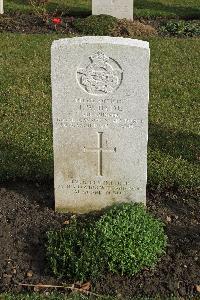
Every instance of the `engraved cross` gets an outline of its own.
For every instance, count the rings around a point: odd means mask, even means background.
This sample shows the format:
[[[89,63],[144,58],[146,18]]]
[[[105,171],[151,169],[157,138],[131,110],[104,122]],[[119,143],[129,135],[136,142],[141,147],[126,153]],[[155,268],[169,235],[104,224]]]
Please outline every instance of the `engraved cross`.
[[[98,154],[98,176],[103,176],[103,170],[102,172],[103,166],[103,152],[116,152],[116,147],[112,149],[103,149],[103,132],[97,132],[98,138],[98,144],[97,148],[85,148],[84,146],[83,151],[86,152],[97,152]]]

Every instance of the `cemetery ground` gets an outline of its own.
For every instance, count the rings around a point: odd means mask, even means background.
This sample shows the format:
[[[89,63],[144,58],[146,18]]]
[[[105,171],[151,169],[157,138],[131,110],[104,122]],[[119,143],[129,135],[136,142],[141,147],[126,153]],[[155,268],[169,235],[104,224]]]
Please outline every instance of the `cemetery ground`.
[[[188,19],[192,19],[199,18],[199,2],[195,0],[189,0],[191,1],[183,0],[157,0],[151,1],[147,0],[143,1],[136,0],[134,3],[134,15],[137,17],[150,17],[150,18],[158,16],[159,17],[182,17]],[[86,16],[91,14],[91,0],[67,0],[69,1],[61,0],[49,0],[47,6],[47,10],[55,13],[55,9],[58,9],[59,11],[68,10],[69,15]],[[9,13],[17,13],[15,12],[28,13],[33,12],[33,7],[28,1],[22,0],[8,0],[10,1],[5,1],[4,6],[6,12]]]
[[[150,41],[151,56],[150,83],[148,165],[147,208],[155,216],[162,220],[166,225],[165,230],[168,237],[167,253],[153,270],[145,269],[133,277],[105,274],[97,281],[91,282],[93,292],[105,296],[110,295],[119,299],[169,299],[198,299],[200,288],[200,221],[199,198],[199,134],[198,130],[199,106],[198,98],[200,91],[198,84],[200,64],[199,56],[200,50],[200,38],[162,36],[148,31],[147,37],[142,33],[139,38]],[[46,232],[51,228],[60,228],[67,225],[70,215],[54,213],[53,166],[50,65],[50,47],[53,40],[79,34],[69,24],[69,28],[64,34],[52,27],[47,30],[50,34],[22,34],[3,31],[0,36],[1,42],[1,120],[0,143],[1,147],[0,190],[0,242],[1,246],[0,261],[0,293],[10,292],[15,294],[1,296],[4,300],[24,299],[16,294],[34,290],[20,287],[19,283],[35,284],[39,283],[56,285],[62,284],[63,280],[56,279],[50,272],[45,255]],[[197,19],[199,15],[198,1],[194,0],[189,4],[185,1],[170,1],[168,6],[165,1],[136,4],[136,15],[150,18],[157,15],[167,17],[180,17]],[[18,16],[29,14],[33,7],[21,1],[8,1],[5,6],[9,12],[3,18],[9,17],[11,23]],[[90,15],[89,1],[71,1],[71,14]],[[77,295],[68,295],[66,299],[80,299]],[[34,300],[39,299],[40,295],[31,295]],[[52,297],[60,300],[60,295]],[[51,292],[55,289],[49,289],[45,291]],[[81,300],[88,297],[80,296]],[[21,26],[18,32],[23,32]]]
[[[185,0],[156,0],[152,1],[148,0],[142,2],[138,0],[134,1],[134,22],[113,20],[109,19],[110,24],[104,20],[96,20],[95,17],[84,22],[83,17],[91,16],[91,0],[53,0],[9,0],[4,2],[4,7],[5,13],[0,16],[0,30],[4,31],[27,33],[37,33],[64,32],[64,33],[75,32],[75,34],[110,35],[125,35],[130,37],[152,35],[163,33],[176,34],[177,32],[181,35],[185,29],[187,35],[199,35],[199,20],[200,10],[198,0],[193,0],[189,1]],[[53,17],[62,17],[62,24],[56,26],[51,21]],[[175,24],[177,20],[183,20],[178,26]],[[161,30],[167,26],[168,30]],[[172,18],[172,23],[167,24]],[[109,26],[112,30],[107,30]],[[106,26],[106,32],[104,29]]]

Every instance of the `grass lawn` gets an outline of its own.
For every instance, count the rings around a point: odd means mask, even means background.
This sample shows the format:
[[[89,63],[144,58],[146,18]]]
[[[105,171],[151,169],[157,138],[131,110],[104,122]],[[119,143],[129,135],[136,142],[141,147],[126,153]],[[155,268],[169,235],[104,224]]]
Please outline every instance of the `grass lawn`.
[[[53,161],[52,138],[51,105],[50,60],[50,47],[53,40],[58,39],[60,35],[30,35],[5,33],[0,35],[1,43],[1,54],[0,58],[2,69],[1,76],[0,109],[1,129],[0,133],[1,155],[0,180],[6,180],[18,177],[25,179],[40,179],[53,178]],[[199,111],[198,111],[200,88],[198,81],[200,66],[199,54],[200,44],[200,39],[178,39],[154,37],[150,39],[151,56],[149,128],[148,169],[148,182],[151,187],[158,186],[162,187],[174,184],[182,188],[197,187],[200,175],[200,170],[198,166],[199,158],[198,150],[199,144],[198,125]]]
[[[56,294],[52,294],[48,296],[46,296],[39,294],[33,293],[35,294],[18,294],[20,295],[14,294],[6,294],[0,295],[0,300],[91,300],[89,299],[94,300],[117,300],[117,298],[109,297],[110,296],[100,297],[94,297],[85,296],[81,294],[74,293],[68,296],[63,295],[63,296]],[[145,298],[135,298],[131,300],[179,300],[177,297],[172,297],[164,299],[163,298],[161,299],[159,296],[155,298],[143,297]],[[193,300],[199,300],[200,298],[200,297],[198,297]]]
[[[42,295],[35,293],[31,294],[18,294],[20,295],[14,294],[6,294],[0,295],[0,300],[89,300],[89,298],[85,296],[79,294],[75,294],[70,296],[63,296],[55,294],[50,295],[48,296]],[[107,298],[108,300],[110,299],[108,298]],[[111,297],[110,300],[112,300]]]
[[[8,294],[0,295],[0,300],[90,300],[95,299],[93,296],[93,298],[80,294],[74,293],[68,296],[55,294],[50,294],[52,295],[47,296],[40,294],[34,293],[32,294],[18,294],[20,295],[14,294]],[[99,300],[114,300],[114,298],[108,297],[98,297]],[[145,298],[144,300],[146,300]]]
[[[197,18],[200,16],[200,9],[199,0],[142,0],[134,0],[134,14],[139,17],[154,17],[158,16],[169,17],[174,17]],[[70,14],[79,15],[87,15],[91,14],[91,6],[92,0],[49,0],[48,7],[48,11],[55,11],[56,7],[61,9],[63,11],[67,10]],[[33,8],[28,4],[28,0],[6,0],[5,3],[5,12],[8,11],[12,12],[16,11],[31,12]]]

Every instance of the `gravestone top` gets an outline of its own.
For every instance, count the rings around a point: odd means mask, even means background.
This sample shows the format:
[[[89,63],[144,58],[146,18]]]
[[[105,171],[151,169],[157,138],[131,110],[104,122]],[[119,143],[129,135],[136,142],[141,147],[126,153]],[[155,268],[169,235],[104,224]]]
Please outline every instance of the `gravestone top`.
[[[147,49],[149,49],[149,43],[145,41],[136,39],[126,38],[119,37],[101,36],[83,36],[85,37],[65,38],[53,41],[51,50],[53,50],[55,46],[55,48],[62,46],[74,45],[85,44],[92,44],[96,43],[105,44],[109,43],[113,45],[129,46]]]
[[[100,209],[118,202],[146,202],[147,160],[148,118],[149,76],[149,43],[144,41],[120,38],[104,37],[79,37],[58,40],[53,42],[52,49],[52,96],[54,155],[55,208],[60,211],[69,211],[83,213]]]

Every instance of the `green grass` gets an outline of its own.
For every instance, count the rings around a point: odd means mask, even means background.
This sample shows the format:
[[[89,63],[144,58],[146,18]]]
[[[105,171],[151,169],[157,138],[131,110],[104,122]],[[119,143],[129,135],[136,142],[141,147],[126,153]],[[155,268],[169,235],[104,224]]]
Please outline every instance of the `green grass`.
[[[150,184],[169,183],[173,181],[179,185],[187,187],[197,185],[200,175],[198,146],[200,142],[198,121],[199,119],[199,102],[200,86],[198,82],[200,66],[199,55],[200,39],[167,39],[155,38],[150,40],[151,55],[150,92],[149,146],[148,167],[148,176]]]
[[[69,296],[63,296],[56,294],[54,294],[47,296],[40,294],[34,293],[32,294],[5,294],[1,296],[0,295],[0,300],[88,300],[88,297],[77,294],[76,294]]]
[[[65,13],[68,13],[74,15],[81,15],[86,16],[91,14],[91,0],[49,0],[46,7],[49,12],[55,12],[56,9],[60,10]],[[25,13],[29,13],[33,12],[33,8],[30,4],[28,0],[7,0],[9,1],[5,1],[4,8],[5,8],[5,12],[12,12],[19,11]]]
[[[53,161],[52,138],[51,105],[50,60],[50,48],[52,41],[59,38],[57,34],[47,35],[24,35],[5,33],[0,35],[1,51],[0,59],[2,70],[0,77],[1,86],[0,99],[0,117],[1,123],[0,140],[1,154],[0,179],[5,180],[17,177],[31,180],[53,178]],[[162,187],[174,184],[182,188],[197,187],[200,174],[198,149],[200,140],[198,135],[199,101],[200,88],[198,81],[200,66],[199,53],[200,39],[165,39],[157,37],[150,39],[151,55],[150,83],[149,129],[148,168],[148,182],[150,186],[158,186]]]
[[[157,17],[155,16],[172,17],[197,18],[200,16],[200,7],[199,0],[142,0],[136,0],[134,3],[134,12],[135,16],[142,17]],[[91,6],[92,0],[49,0],[48,9],[50,11],[55,11],[55,7],[60,7],[63,11],[67,11],[71,14],[76,15],[87,15],[91,14]],[[28,0],[6,0],[5,3],[5,12],[15,12],[13,11],[32,12],[32,7],[28,4]]]
[[[40,294],[35,293],[29,294],[14,294],[6,293],[8,294],[4,294],[0,295],[0,300],[116,300],[121,298],[112,297],[108,296],[100,296],[96,297],[92,296],[91,297],[87,296],[81,294],[73,293],[67,296],[65,295],[61,295],[54,293],[47,296]],[[179,300],[179,298],[175,297],[169,297],[164,299],[158,296],[153,298],[145,297],[138,297],[130,299],[128,300]],[[196,298],[192,298],[189,300],[200,300],[200,297],[194,297]]]
[[[45,295],[37,293],[27,294],[14,294],[6,293],[8,294],[4,294],[0,295],[0,300],[93,300],[97,299],[102,300],[115,300],[115,298],[107,296],[103,297],[97,297],[99,298],[92,296],[91,297],[76,293],[73,293],[69,295],[63,295],[55,293],[53,293],[49,295]],[[149,300],[147,299],[140,299],[143,300]]]
[[[166,17],[173,17],[194,18],[198,18],[200,15],[200,4],[199,0],[141,0],[135,0],[135,15],[141,17],[155,17],[159,16]]]

